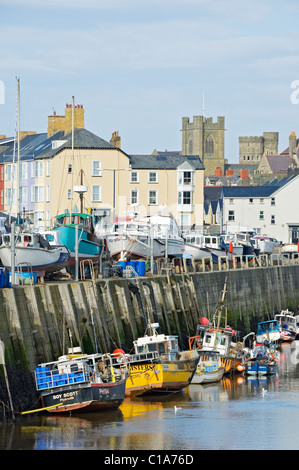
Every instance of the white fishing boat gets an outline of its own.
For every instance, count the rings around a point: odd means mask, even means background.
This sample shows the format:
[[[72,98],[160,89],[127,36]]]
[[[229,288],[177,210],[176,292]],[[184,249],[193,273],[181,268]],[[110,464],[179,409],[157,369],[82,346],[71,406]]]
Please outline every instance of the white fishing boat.
[[[209,250],[211,254],[212,258],[215,263],[218,263],[219,258],[227,255],[227,252],[226,247],[223,241],[222,235],[204,235],[203,240],[203,247]]]
[[[47,230],[43,231],[38,231],[49,244],[51,248],[55,248],[59,249],[60,253],[60,257],[59,261],[57,265],[57,270],[59,271],[66,267],[68,264],[71,257],[71,253],[69,249],[64,245],[62,243],[60,239],[59,232],[54,230]]]
[[[2,242],[0,246],[0,259],[3,265],[7,269],[12,269],[12,248],[15,253],[15,268],[20,267],[24,271],[31,270],[41,272],[56,272],[60,263],[61,252],[59,248],[51,247],[39,233],[33,232],[21,232],[15,234],[15,241],[12,247],[12,233],[7,233],[2,235]]]
[[[244,249],[243,245],[239,242],[235,235],[236,234],[232,234],[228,233],[221,236],[225,245],[227,252],[236,256],[240,256],[243,255]]]
[[[97,236],[103,236],[107,242],[107,246],[111,256],[115,259],[121,259],[128,258],[133,259],[150,258],[153,253],[153,258],[182,256],[184,252],[184,240],[174,219],[170,217],[160,216],[150,216],[139,220],[135,219],[115,222],[113,225],[104,230],[98,225],[96,231]]]
[[[165,250],[165,245],[154,239],[151,246],[151,242],[150,223],[134,219],[134,220],[119,221],[112,224],[104,229],[98,225],[97,225],[95,234],[100,237],[104,237],[107,243],[107,247],[112,258],[117,259],[121,259],[128,258],[132,259],[149,258],[151,257],[151,249],[153,249],[153,254],[154,258],[160,257],[164,256]]]
[[[297,319],[293,312],[292,312],[287,309],[286,310],[282,310],[280,313],[275,315],[275,320],[277,320],[279,325],[280,335],[280,340],[283,341],[292,341],[296,338],[297,332]]]
[[[203,234],[194,232],[195,233],[189,233],[185,235],[185,237],[184,254],[192,256],[195,260],[199,260],[205,258],[211,258],[211,254],[208,248],[203,247],[203,242],[204,236]]]
[[[253,246],[253,244],[251,240],[251,235],[252,234],[248,233],[239,232],[234,235],[236,235],[236,239],[240,245],[241,244],[243,247],[243,255],[251,255],[253,256],[258,254],[259,250]]]
[[[197,384],[212,383],[221,380],[225,372],[225,367],[222,362],[220,353],[218,351],[202,350],[198,352],[199,356],[199,361],[194,375],[192,379],[191,384]]]
[[[269,254],[278,253],[279,242],[274,238],[263,235],[263,236],[259,235],[255,235],[251,240],[252,240],[254,246],[259,250],[259,254]]]
[[[152,228],[154,240],[158,240],[160,243],[164,244],[164,257],[182,257],[184,253],[184,239],[182,235],[179,227],[175,219],[170,216],[155,215],[142,218],[142,220],[149,222]]]

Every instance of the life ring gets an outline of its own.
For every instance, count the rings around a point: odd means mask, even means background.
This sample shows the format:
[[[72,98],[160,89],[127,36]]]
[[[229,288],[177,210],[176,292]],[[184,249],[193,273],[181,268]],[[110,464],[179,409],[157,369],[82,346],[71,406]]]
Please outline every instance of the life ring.
[[[191,355],[189,353],[185,353],[183,356],[183,359],[186,360],[190,360],[191,359]]]

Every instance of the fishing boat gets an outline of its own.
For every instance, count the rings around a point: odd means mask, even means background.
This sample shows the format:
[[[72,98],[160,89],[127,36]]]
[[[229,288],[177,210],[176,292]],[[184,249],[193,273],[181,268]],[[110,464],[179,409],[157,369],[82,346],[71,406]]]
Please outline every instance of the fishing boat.
[[[127,380],[125,392],[126,396],[139,396],[157,394],[167,394],[180,391],[187,387],[190,383],[194,375],[199,358],[198,354],[191,351],[179,351],[177,336],[161,334],[156,333],[159,326],[157,323],[152,323],[148,326],[150,334],[139,338],[134,341],[134,349],[135,353],[128,356],[130,367],[130,374]]]
[[[259,254],[259,248],[254,246],[252,242],[252,237],[250,233],[239,232],[235,234],[237,242],[243,246],[243,255],[246,256],[258,256]]]
[[[60,252],[60,257],[57,264],[57,271],[63,270],[62,269],[66,266],[67,266],[71,256],[70,250],[64,245],[60,242],[59,235],[58,231],[51,230],[47,230],[43,231],[40,230],[39,232],[46,241],[47,241],[51,248],[57,248]]]
[[[236,256],[242,256],[244,251],[244,247],[243,246],[238,240],[234,234],[229,233],[227,234],[222,235],[223,242],[228,253],[229,253]]]
[[[227,251],[226,246],[223,241],[223,239],[221,235],[204,235],[203,240],[203,247],[208,249],[210,252],[214,263],[218,263],[219,259],[220,258],[227,255]]]
[[[153,238],[157,240],[164,245],[164,257],[182,257],[184,252],[184,239],[182,235],[179,227],[174,217],[170,216],[162,215],[151,215],[153,216],[148,216],[141,219],[142,220],[150,223],[153,234]]]
[[[283,341],[292,341],[296,338],[297,332],[296,316],[294,315],[295,314],[287,309],[286,310],[282,310],[280,313],[275,315],[275,320],[277,320],[279,325],[280,335],[280,340]]]
[[[259,250],[259,254],[267,254],[269,255],[274,253],[278,253],[279,242],[275,239],[275,238],[264,235],[255,235],[251,240],[253,244],[253,246]]]
[[[77,348],[72,348],[67,355],[61,357],[56,361],[40,364],[35,370],[36,389],[40,394],[44,409],[51,413],[71,413],[97,411],[119,407],[123,401],[125,396],[125,392],[126,380],[128,376],[128,365],[126,361],[118,362],[118,367],[113,365],[113,357],[109,354],[98,354],[84,355],[79,351],[73,351]]]
[[[109,252],[112,258],[117,260],[120,259],[129,258],[133,260],[138,259],[150,258],[152,253],[154,258],[165,257],[165,243],[151,235],[151,227],[149,222],[134,219],[130,220],[118,221],[111,225],[104,233],[100,226],[97,227],[97,234],[105,238]]]
[[[225,325],[220,327],[222,316],[222,311],[224,307],[224,301],[226,293],[227,277],[226,276],[221,298],[210,320],[206,317],[202,317],[197,327],[196,335],[189,338],[189,350],[206,351],[218,351],[221,356],[221,360],[225,367],[225,373],[238,372],[243,371],[243,361],[244,353],[242,347],[242,343],[232,340],[238,337],[238,333],[227,324],[227,310],[225,307]]]
[[[200,233],[192,232],[185,235],[184,254],[192,256],[195,260],[199,260],[205,258],[212,258],[212,256],[209,249],[203,246],[204,235]]]
[[[202,350],[198,352],[199,356],[199,361],[194,375],[192,379],[191,384],[197,384],[212,383],[221,380],[223,376],[225,371],[225,367],[222,362],[220,353],[217,351]]]
[[[69,267],[75,266],[76,258],[76,228],[77,226],[78,240],[78,261],[90,260],[94,264],[99,263],[101,254],[103,247],[103,241],[97,237],[94,233],[93,219],[92,215],[81,212],[68,212],[55,216],[55,225],[53,229],[54,232],[58,232],[61,244],[67,247],[70,252],[70,258],[67,265]]]
[[[184,253],[184,241],[179,228],[174,218],[170,216],[153,215],[141,218],[140,220],[133,219],[129,221],[115,222],[110,233],[105,237],[110,255],[115,259],[123,259],[127,257],[131,259],[149,258],[153,255],[154,258],[167,257],[182,257]]]
[[[279,323],[277,319],[273,319],[275,320],[264,321],[257,324],[257,328],[256,339],[257,343],[263,343],[267,341],[271,343],[278,343],[280,340],[280,332]]]
[[[27,271],[32,270],[41,273],[54,272],[62,268],[61,265],[62,261],[61,256],[61,252],[59,248],[51,247],[43,237],[38,232],[27,232],[19,231],[12,240],[12,233],[7,233],[2,235],[2,242],[0,246],[0,258],[3,266],[7,269],[11,269],[12,265],[12,249],[15,254],[15,267],[21,267],[22,271]]]
[[[244,371],[246,375],[262,376],[267,375],[273,375],[277,373],[278,367],[278,358],[275,352],[275,347],[271,344],[269,348],[264,344],[256,344],[250,353],[249,357],[244,360]]]

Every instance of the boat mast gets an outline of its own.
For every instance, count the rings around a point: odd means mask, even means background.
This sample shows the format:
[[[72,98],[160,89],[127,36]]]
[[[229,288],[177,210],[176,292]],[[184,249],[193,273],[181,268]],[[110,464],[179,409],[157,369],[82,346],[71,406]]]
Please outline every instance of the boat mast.
[[[215,336],[214,345],[214,349],[216,349],[217,335],[218,332],[220,328],[221,317],[222,315],[222,311],[224,304],[224,300],[226,295],[227,279],[227,273],[226,275],[224,285],[221,298],[213,316],[213,318],[217,316],[217,324]],[[227,318],[227,312],[226,310],[225,326],[226,328]]]
[[[20,80],[18,77],[17,81],[18,91],[18,125],[17,140],[18,144],[17,161],[17,175],[16,196],[16,205],[17,203],[16,211],[17,217],[19,212],[20,206],[20,196],[19,185],[20,165]]]
[[[72,222],[72,216],[73,198],[73,183],[74,165],[74,96],[72,96],[72,168],[71,187],[71,199],[70,218],[70,225]]]

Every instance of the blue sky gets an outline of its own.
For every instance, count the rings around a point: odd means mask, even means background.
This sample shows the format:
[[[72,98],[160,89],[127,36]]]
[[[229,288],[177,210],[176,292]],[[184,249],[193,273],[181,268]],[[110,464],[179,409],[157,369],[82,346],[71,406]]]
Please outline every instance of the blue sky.
[[[109,141],[115,129],[120,133],[123,150],[129,154],[150,154],[154,150],[181,150],[181,133],[182,117],[203,114],[203,95],[205,115],[209,117],[225,116],[226,131],[225,144],[225,155],[230,163],[238,163],[238,136],[261,135],[266,131],[279,132],[279,152],[288,146],[288,136],[292,130],[299,136],[299,104],[291,100],[292,92],[291,83],[299,79],[299,56],[298,23],[299,3],[295,0],[253,0],[247,3],[233,0],[84,0],[0,0],[0,79],[5,88],[4,101],[0,105],[0,134],[14,135],[16,123],[17,76],[21,80],[21,129],[46,133],[48,116],[55,110],[57,114],[64,114],[65,105],[75,97],[75,104],[83,104],[85,111],[85,128]]]

